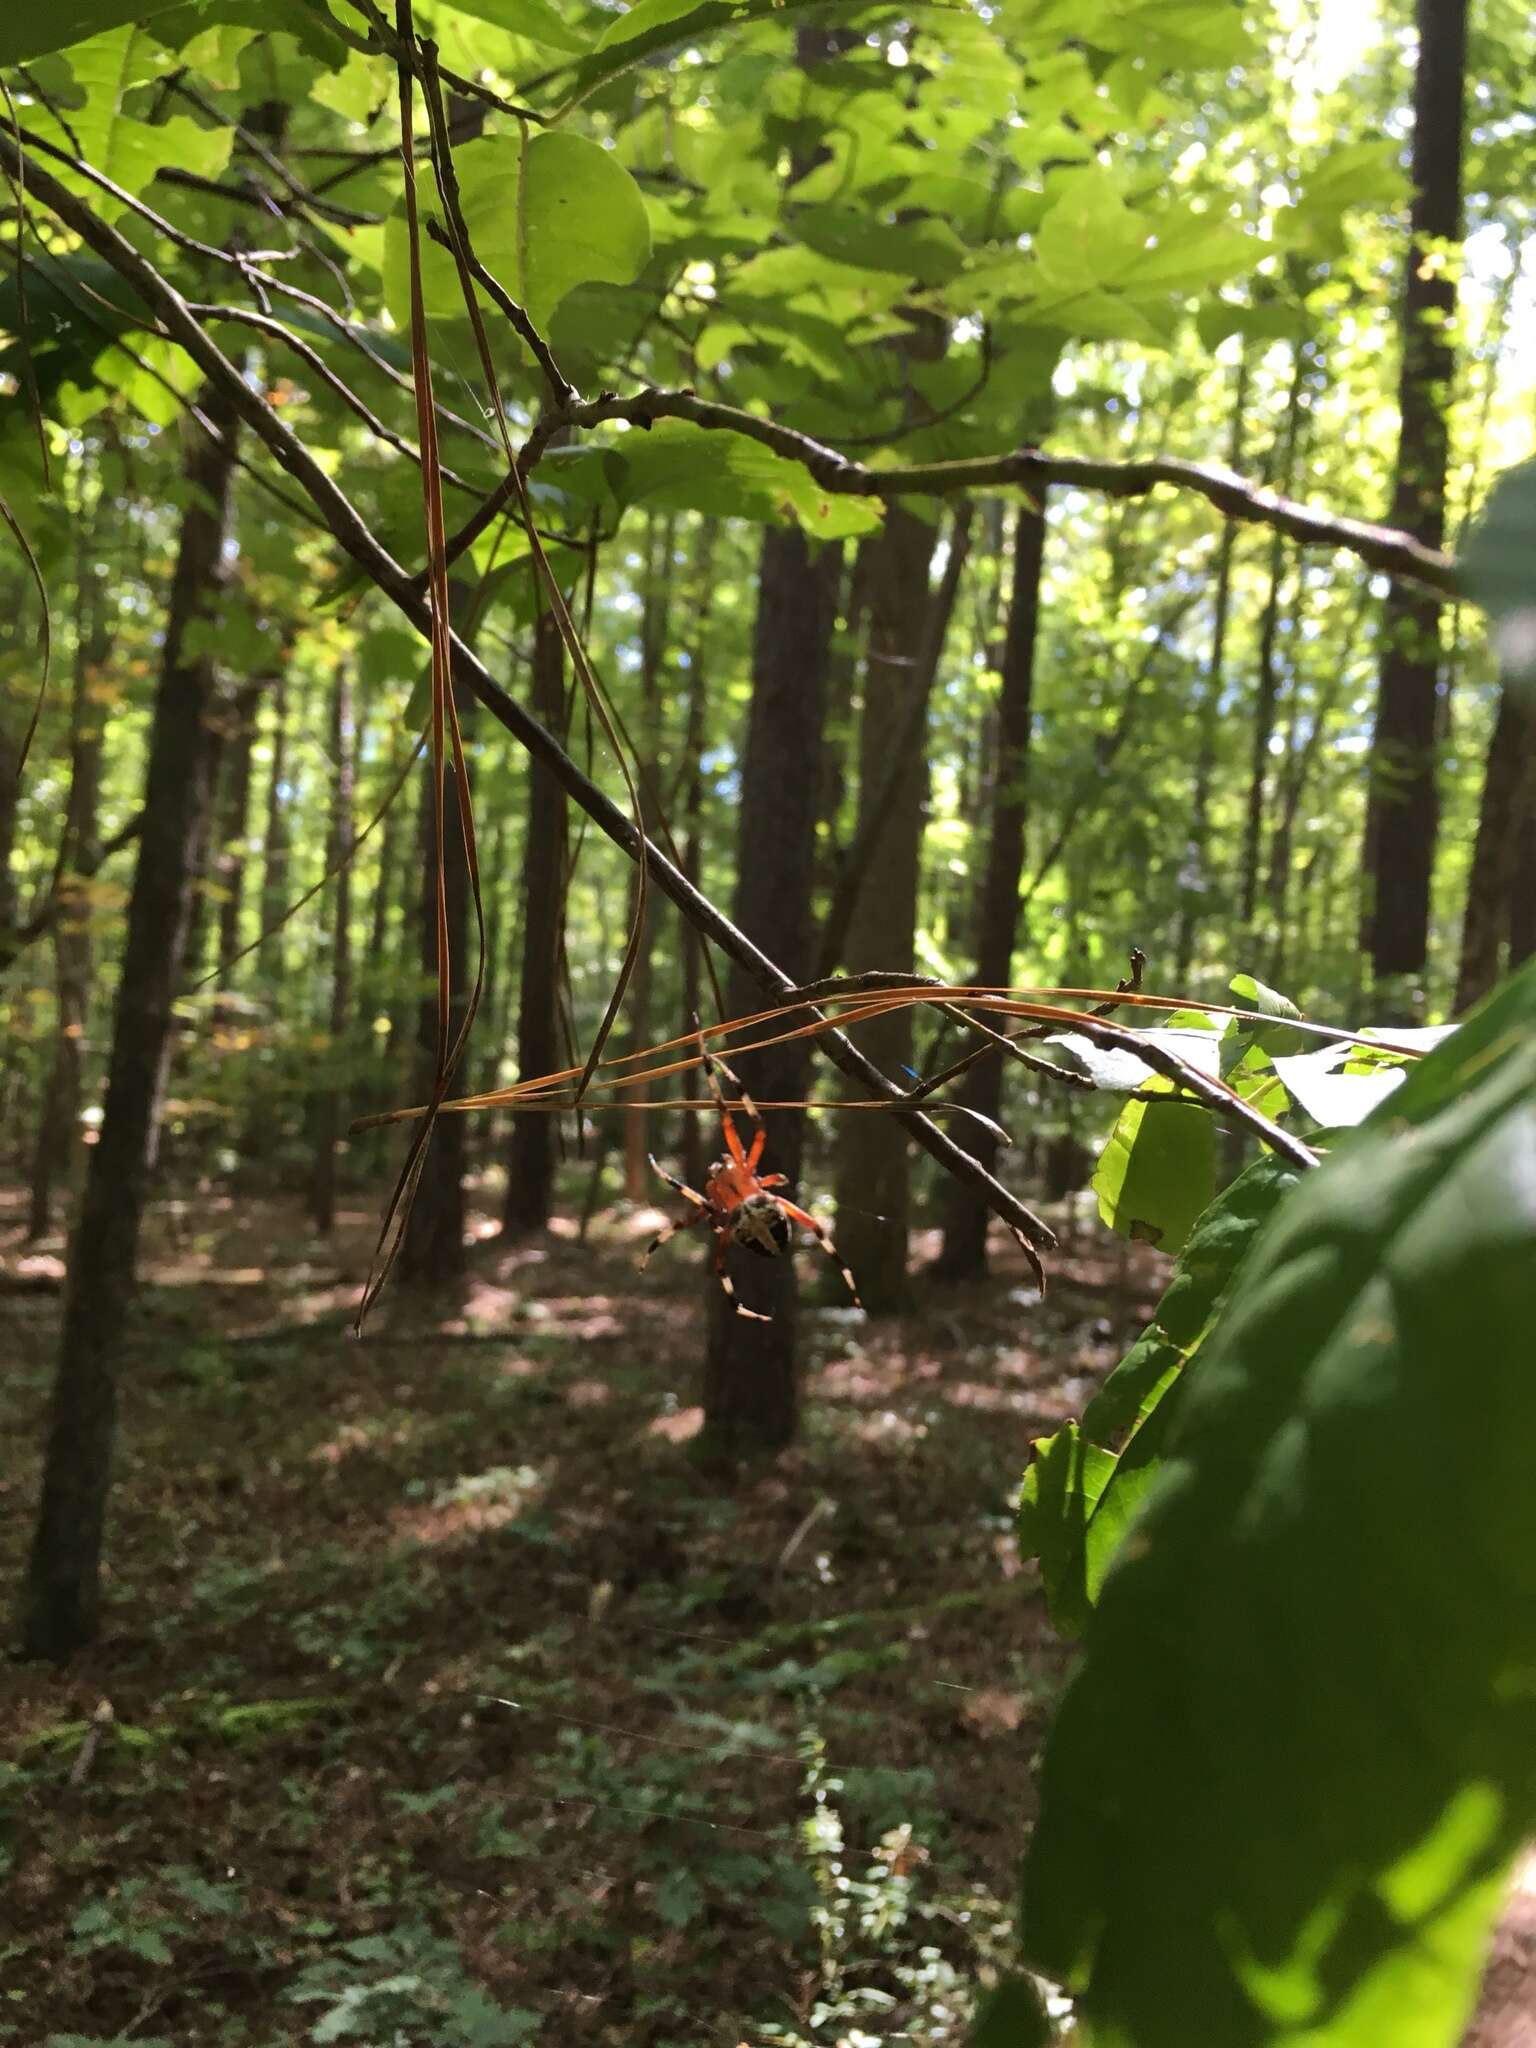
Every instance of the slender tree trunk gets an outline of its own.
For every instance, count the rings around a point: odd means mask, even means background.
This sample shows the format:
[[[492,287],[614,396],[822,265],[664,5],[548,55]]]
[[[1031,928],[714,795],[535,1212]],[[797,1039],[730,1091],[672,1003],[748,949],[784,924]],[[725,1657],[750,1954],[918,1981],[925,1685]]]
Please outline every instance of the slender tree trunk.
[[[707,637],[713,602],[713,582],[717,524],[711,517],[700,524],[696,554],[685,723],[681,855],[682,871],[696,887],[701,879],[704,800],[703,756],[706,744],[708,701]],[[702,940],[691,922],[682,921],[682,1013],[685,1029],[695,1015],[702,1015],[703,961]],[[686,1110],[681,1117],[682,1176],[693,1186],[699,1186],[705,1169],[700,1113]]]
[[[741,767],[734,918],[744,933],[797,979],[810,974],[814,956],[813,895],[819,791],[817,787],[828,669],[839,583],[839,551],[832,546],[815,553],[801,528],[767,529],[760,554],[750,710]],[[704,1372],[705,1454],[726,1462],[791,1442],[797,1430],[799,1391],[796,1357],[797,1290],[792,1257],[764,1258],[731,1253],[732,1280],[748,1304],[773,1320],[753,1323],[733,1313],[711,1269],[706,1278],[709,1323]],[[809,1056],[802,1040],[747,1055],[733,1063],[749,1092],[767,1099],[795,1099],[806,1092]],[[769,1112],[766,1164],[794,1180],[800,1171],[804,1130],[803,1112]],[[726,992],[733,1015],[757,1006],[759,992],[737,968]]]
[[[259,691],[255,688],[238,699],[224,762],[215,866],[220,890],[217,965],[222,971],[239,950],[248,844],[252,762]]]
[[[154,1157],[188,912],[192,854],[207,801],[207,728],[214,686],[208,655],[183,655],[190,629],[215,611],[222,592],[236,415],[221,393],[205,388],[199,404],[221,437],[215,442],[189,426],[185,471],[190,490],[170,596],[161,671],[150,734],[143,823],[118,993],[103,1117],[90,1160],[71,1256],[39,1516],[23,1598],[21,1633],[26,1653],[60,1659],[94,1638],[98,1625],[100,1560],[115,1431],[118,1363],[124,1323],[134,1295],[141,1224]]]
[[[1285,537],[1277,531],[1271,536],[1267,596],[1261,625],[1246,812],[1239,891],[1239,920],[1245,939],[1251,938],[1258,900],[1260,866],[1271,752],[1279,695],[1278,646],[1288,552]],[[1284,424],[1278,486],[1281,495],[1289,494],[1296,469],[1305,367],[1300,343],[1295,348]]]
[[[1488,746],[1478,826],[1468,884],[1454,1011],[1465,1011],[1490,991],[1498,978],[1500,952],[1511,925],[1522,825],[1536,803],[1536,707],[1520,688],[1506,681],[1501,688],[1496,718]]]
[[[283,980],[286,943],[286,928],[272,929],[287,908],[290,833],[286,765],[289,683],[285,661],[272,694],[270,757],[265,809],[263,877],[261,895],[261,928],[264,934],[257,951],[257,973],[264,996],[279,989]]]
[[[642,778],[641,805],[647,832],[654,834],[658,827],[663,675],[669,636],[676,517],[652,520],[646,554],[646,583],[642,601],[639,727],[637,741]],[[627,998],[630,1045],[637,1050],[650,1043],[656,938],[663,911],[653,890],[648,898]],[[630,1110],[625,1115],[624,1192],[627,1200],[641,1202],[653,1191],[648,1163],[650,1111]],[[639,897],[631,882],[631,920]],[[627,1094],[653,1093],[648,1084]]]
[[[1040,585],[1047,525],[1043,504],[1040,512],[1021,506],[1015,525],[1010,605],[1002,662],[1002,687],[998,705],[997,759],[989,837],[975,911],[977,985],[1010,986],[1019,917],[1019,897],[1024,855],[1035,664],[1040,612]],[[951,1179],[944,1192],[944,1241],[935,1274],[951,1281],[984,1276],[989,1211],[971,1189]],[[995,1121],[1000,1115],[1004,1076],[1001,1057],[979,1061],[962,1083],[961,1100]],[[997,1142],[976,1124],[967,1125],[966,1146],[990,1172],[995,1164]]]
[[[1326,652],[1326,680],[1315,690],[1306,736],[1298,748],[1293,738],[1287,754],[1280,805],[1271,843],[1267,889],[1274,935],[1269,967],[1271,985],[1281,986],[1288,966],[1292,919],[1291,899],[1297,819],[1335,709],[1351,672],[1356,645],[1366,619],[1369,595],[1365,592],[1340,650]]]
[[[343,1119],[343,1072],[350,1017],[352,972],[351,951],[352,869],[355,744],[351,682],[345,663],[338,663],[333,685],[330,722],[331,751],[334,767],[333,806],[326,865],[337,869],[333,887],[331,995],[325,1062],[329,1072],[317,1101],[315,1148],[310,1207],[316,1230],[327,1235],[334,1226],[336,1155]]]
[[[1217,557],[1210,650],[1199,697],[1197,755],[1191,803],[1185,873],[1181,877],[1181,891],[1175,950],[1174,987],[1185,990],[1193,964],[1197,932],[1210,888],[1211,795],[1216,773],[1221,703],[1226,678],[1226,640],[1229,623],[1236,522],[1228,519],[1223,524]],[[1237,367],[1228,450],[1229,464],[1234,473],[1242,474],[1251,356],[1245,340]]]
[[[1528,784],[1523,817],[1517,826],[1514,869],[1510,898],[1509,925],[1509,967],[1511,971],[1536,954],[1536,791],[1531,791]]]
[[[425,1157],[400,1252],[399,1273],[403,1285],[436,1293],[457,1286],[467,1272],[465,1176],[467,1161],[468,1118],[451,1113],[438,1118]],[[471,987],[470,938],[471,886],[461,827],[455,773],[450,754],[436,798],[443,808],[443,853],[448,956],[453,994],[450,1015],[450,1039],[456,1037],[466,1013]],[[418,1014],[418,1100],[430,1094],[436,1072],[438,1037],[438,942],[435,811],[430,800],[422,805],[419,967],[432,986],[420,1002]],[[467,750],[476,702],[466,686],[456,683],[454,701]],[[455,615],[459,610],[455,585]]]
[[[78,868],[94,854],[101,767],[101,715],[91,691],[110,649],[110,638],[98,581],[90,570],[88,546],[81,546],[70,737],[71,774],[57,872],[60,907],[52,932],[56,969],[56,1011],[53,1053],[34,1144],[27,1237],[33,1240],[47,1236],[53,1225],[55,1191],[60,1173],[72,1188],[80,1160],[78,1125],[84,1045],[90,990],[89,898],[82,887]]]
[[[1456,277],[1432,245],[1460,243],[1462,232],[1461,174],[1468,0],[1416,0],[1419,40],[1414,106],[1412,233],[1402,304],[1403,350],[1399,387],[1400,435],[1391,522],[1436,549],[1444,542]],[[1386,604],[1380,689],[1371,753],[1366,843],[1368,946],[1376,977],[1419,977],[1426,963],[1438,807],[1435,754],[1441,622],[1439,600],[1408,583],[1393,583]]]
[[[923,816],[928,784],[926,750],[921,738],[898,759],[924,641],[929,601],[929,573],[937,529],[898,505],[890,511],[878,543],[872,574],[860,739],[859,827],[876,827],[870,867],[853,912],[844,953],[851,972],[871,968],[902,972],[913,970]],[[836,1191],[839,1240],[870,1313],[896,1313],[910,1302],[907,1254],[910,1215],[907,1136],[898,1123],[886,1115],[856,1114],[842,1118],[837,1137]],[[887,1073],[900,1077],[912,1059],[912,1013],[904,1009],[859,1028],[859,1043]]]
[[[527,819],[524,847],[522,940],[517,1027],[518,1073],[527,1079],[560,1067],[559,987],[567,860],[567,798],[546,768],[530,758],[527,773]],[[552,1113],[513,1114],[506,1155],[507,1180],[502,1213],[502,1235],[513,1238],[546,1228],[552,1211],[558,1126]],[[542,611],[535,630],[531,708],[550,731],[563,736],[565,725],[564,649],[554,612]]]

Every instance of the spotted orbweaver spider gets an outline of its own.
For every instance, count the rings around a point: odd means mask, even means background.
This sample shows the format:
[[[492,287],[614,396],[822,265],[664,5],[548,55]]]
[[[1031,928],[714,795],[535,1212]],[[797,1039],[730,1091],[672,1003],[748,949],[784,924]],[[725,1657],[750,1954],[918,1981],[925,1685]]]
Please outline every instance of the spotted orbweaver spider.
[[[757,1170],[767,1139],[760,1113],[740,1082],[700,1041],[700,1050],[711,1092],[720,1116],[727,1155],[711,1165],[701,1193],[674,1176],[650,1156],[652,1169],[693,1206],[692,1212],[667,1224],[650,1243],[641,1261],[642,1271],[654,1252],[677,1232],[704,1223],[715,1236],[714,1267],[721,1286],[739,1317],[768,1323],[772,1318],[746,1307],[736,1292],[725,1263],[730,1245],[737,1244],[761,1256],[778,1256],[790,1247],[793,1224],[809,1231],[840,1273],[856,1306],[863,1308],[853,1276],[838,1253],[830,1233],[816,1217],[774,1191],[789,1184],[783,1174],[760,1175]],[[739,1107],[758,1127],[744,1147],[719,1079],[723,1074],[739,1091]]]

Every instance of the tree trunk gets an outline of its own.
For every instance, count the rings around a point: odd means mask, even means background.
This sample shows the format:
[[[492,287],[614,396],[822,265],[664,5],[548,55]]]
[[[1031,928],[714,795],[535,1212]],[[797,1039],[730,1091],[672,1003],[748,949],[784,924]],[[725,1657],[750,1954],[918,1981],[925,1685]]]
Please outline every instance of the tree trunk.
[[[1528,785],[1524,814],[1516,833],[1516,847],[1509,916],[1509,967],[1511,971],[1536,954],[1536,791],[1531,791]]]
[[[1461,174],[1467,31],[1467,0],[1416,0],[1419,42],[1414,101],[1412,229],[1402,306],[1403,350],[1399,386],[1400,439],[1390,523],[1437,549],[1445,537],[1444,497],[1449,455],[1448,411],[1454,366],[1455,274],[1435,255],[1434,243],[1459,243],[1462,233]],[[1421,976],[1426,959],[1438,809],[1435,756],[1441,601],[1410,583],[1393,583],[1386,603],[1380,688],[1371,752],[1365,861],[1368,897],[1368,948],[1377,979]]]
[[[52,931],[56,968],[56,1012],[53,1054],[38,1123],[33,1155],[27,1235],[32,1241],[49,1235],[53,1223],[55,1190],[60,1173],[72,1188],[80,1160],[78,1120],[91,973],[89,902],[78,870],[95,851],[102,751],[101,712],[92,699],[92,685],[108,657],[111,641],[98,579],[91,573],[87,549],[82,546],[79,573],[70,741],[71,774],[57,868],[60,907]]]
[[[438,1118],[427,1148],[400,1251],[399,1276],[403,1284],[428,1293],[456,1287],[467,1272],[465,1178],[469,1119],[451,1112]],[[472,989],[469,959],[470,879],[460,820],[455,771],[450,752],[435,799],[442,807],[446,922],[452,994],[449,1024],[450,1041],[458,1038]],[[431,801],[422,805],[419,968],[431,985],[418,1006],[418,1101],[432,1094],[438,1057],[438,937],[435,810]],[[466,686],[456,683],[454,701],[467,750],[476,700]]]
[[[859,829],[875,828],[872,860],[849,925],[844,957],[850,970],[912,971],[927,773],[926,750],[921,739],[898,758],[925,638],[929,600],[929,571],[937,536],[935,528],[898,505],[887,516],[872,569],[859,756]],[[909,1150],[906,1134],[893,1117],[871,1113],[843,1117],[838,1131],[836,1180],[838,1231],[843,1255],[857,1277],[864,1303],[872,1314],[896,1312],[908,1306]],[[859,1028],[857,1039],[872,1060],[898,1079],[912,1058],[912,1015],[903,1009]]]
[[[811,973],[814,954],[813,906],[819,764],[829,660],[839,583],[839,549],[828,546],[815,553],[801,528],[767,529],[760,554],[750,710],[741,766],[734,919],[743,932],[797,980]],[[797,1290],[792,1257],[764,1258],[731,1253],[731,1277],[747,1304],[773,1320],[753,1323],[733,1313],[711,1268],[706,1279],[709,1313],[703,1389],[705,1455],[727,1462],[787,1444],[797,1432],[799,1391],[796,1358]],[[809,1055],[803,1040],[745,1056],[734,1064],[749,1092],[767,1099],[793,1099],[806,1093]],[[767,1168],[797,1178],[805,1132],[803,1112],[767,1112]],[[759,1007],[761,994],[738,967],[726,993],[734,1015]]]
[[[261,928],[264,935],[257,950],[258,977],[263,994],[270,996],[283,981],[286,928],[272,929],[287,908],[289,837],[289,809],[285,778],[289,687],[285,661],[273,691],[269,773],[265,810],[263,875],[261,897]]]
[[[334,771],[333,806],[326,865],[337,869],[333,886],[331,993],[328,1035],[324,1058],[329,1071],[317,1103],[314,1161],[311,1188],[311,1214],[317,1231],[328,1235],[334,1224],[336,1151],[343,1119],[343,1077],[351,1001],[351,961],[352,853],[355,825],[353,813],[355,753],[351,682],[345,663],[337,664],[331,703],[330,734]]]
[[[1458,1015],[1491,991],[1498,978],[1500,950],[1512,922],[1522,823],[1529,818],[1536,801],[1536,707],[1520,688],[1506,681],[1501,689],[1495,723],[1488,746],[1478,826],[1468,883],[1459,970],[1454,1007]]]
[[[1022,505],[1015,524],[1011,592],[998,707],[997,753],[990,832],[975,910],[977,985],[1010,986],[1019,915],[1020,881],[1023,867],[1033,688],[1040,608],[1040,584],[1047,525],[1043,503],[1039,513]],[[989,1211],[974,1190],[950,1178],[944,1192],[944,1241],[934,1274],[948,1280],[977,1279],[986,1273]],[[1001,1055],[980,1061],[964,1079],[959,1098],[994,1121],[1000,1114],[1004,1079]],[[990,1172],[996,1163],[996,1140],[968,1119],[964,1131],[966,1147]]]
[[[559,987],[567,861],[567,798],[546,767],[530,758],[527,773],[527,819],[524,850],[522,946],[517,1027],[518,1076],[531,1078],[560,1068]],[[552,1209],[559,1123],[552,1112],[513,1113],[506,1157],[507,1180],[502,1213],[502,1234],[510,1239],[547,1227]],[[532,680],[532,710],[551,732],[563,736],[565,728],[564,649],[556,616],[547,608],[540,613],[535,632]]]
[[[215,866],[220,890],[217,965],[223,984],[227,965],[239,951],[248,843],[252,759],[259,692],[255,687],[238,701],[224,761]]]
[[[149,739],[144,812],[119,985],[102,1123],[89,1162],[80,1216],[73,1239],[39,1517],[23,1598],[21,1629],[25,1653],[61,1659],[92,1639],[98,1628],[100,1558],[115,1430],[118,1360],[125,1320],[134,1295],[141,1224],[156,1146],[188,911],[192,856],[207,800],[208,721],[214,686],[209,656],[182,654],[191,627],[216,611],[228,569],[223,558],[237,417],[221,393],[205,388],[199,405],[221,435],[215,442],[189,426],[184,472],[191,488],[170,595],[161,670]]]
[[[1216,566],[1210,651],[1198,701],[1198,737],[1185,872],[1180,877],[1181,892],[1175,948],[1174,988],[1185,991],[1194,959],[1197,930],[1210,887],[1210,801],[1216,771],[1221,700],[1225,684],[1227,631],[1230,616],[1232,569],[1237,527],[1229,518],[1223,523]],[[1229,468],[1242,475],[1247,402],[1251,365],[1250,352],[1246,340],[1238,361],[1228,451]]]
[[[707,637],[714,596],[713,581],[717,523],[710,517],[700,523],[696,553],[683,759],[685,776],[682,811],[681,867],[688,880],[698,887],[701,875],[704,798],[703,756],[707,737],[708,689]],[[702,1009],[704,945],[692,923],[682,921],[682,1016],[685,1028]],[[698,1186],[705,1170],[704,1144],[699,1112],[683,1111],[681,1119],[682,1176],[693,1186]]]
[[[637,744],[642,816],[648,835],[658,832],[663,676],[669,633],[676,517],[670,516],[652,519],[648,539],[641,622],[640,701]],[[653,974],[658,926],[665,909],[650,890],[626,1000],[629,1046],[637,1051],[650,1043],[653,1007]],[[651,1147],[650,1112],[640,1108],[625,1114],[624,1195],[632,1202],[644,1201],[653,1190],[647,1156]],[[638,891],[631,880],[631,922],[638,902]],[[625,1093],[647,1095],[656,1092],[650,1083]]]
[[[1275,729],[1279,689],[1277,658],[1284,583],[1288,557],[1285,537],[1277,530],[1271,535],[1267,596],[1261,625],[1244,836],[1239,891],[1239,921],[1245,941],[1251,940],[1258,899],[1261,855],[1272,742]],[[1294,347],[1277,487],[1282,497],[1290,493],[1296,468],[1305,366],[1300,343]]]

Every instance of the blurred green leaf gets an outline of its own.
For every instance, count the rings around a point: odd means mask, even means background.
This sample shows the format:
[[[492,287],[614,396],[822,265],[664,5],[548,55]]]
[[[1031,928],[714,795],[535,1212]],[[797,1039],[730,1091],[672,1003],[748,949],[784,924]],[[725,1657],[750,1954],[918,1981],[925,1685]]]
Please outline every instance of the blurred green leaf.
[[[1482,514],[1462,551],[1460,565],[1463,588],[1489,614],[1495,646],[1506,676],[1526,683],[1536,679],[1536,512],[1536,458],[1504,470],[1495,481]]]
[[[1078,1993],[1095,2042],[1150,2048],[1450,2048],[1466,2019],[1509,1859],[1536,1823],[1536,1495],[1529,1480],[1536,1411],[1529,1338],[1536,1316],[1536,974],[1532,965],[1414,1071],[1386,1107],[1292,1191],[1206,1343],[1164,1471],[1089,1623],[1085,1661],[1060,1713],[1045,1759],[1042,1810],[1026,1863],[1024,1934],[1029,1961]]]

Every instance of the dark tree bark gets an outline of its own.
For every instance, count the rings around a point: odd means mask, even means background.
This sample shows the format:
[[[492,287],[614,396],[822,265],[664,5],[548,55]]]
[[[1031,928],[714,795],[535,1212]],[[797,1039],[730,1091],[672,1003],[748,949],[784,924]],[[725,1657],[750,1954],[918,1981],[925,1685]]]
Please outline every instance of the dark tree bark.
[[[1444,499],[1449,453],[1448,409],[1454,365],[1452,337],[1456,300],[1454,272],[1434,257],[1432,242],[1459,243],[1462,233],[1461,176],[1467,33],[1467,0],[1416,0],[1419,43],[1414,102],[1412,231],[1402,304],[1403,352],[1399,385],[1400,434],[1391,523],[1438,549],[1446,533]],[[1382,672],[1370,760],[1370,788],[1365,852],[1368,948],[1376,977],[1418,977],[1425,967],[1438,813],[1435,754],[1440,653],[1440,604],[1413,585],[1394,582],[1385,606]]]
[[[1528,789],[1523,816],[1517,829],[1514,871],[1511,888],[1509,920],[1509,967],[1511,971],[1536,954],[1536,792]]]
[[[860,728],[860,829],[876,827],[869,870],[851,919],[844,954],[849,970],[912,971],[927,773],[926,750],[921,741],[900,753],[928,619],[930,566],[937,536],[935,528],[898,505],[887,516],[872,565],[863,713]],[[836,1195],[839,1242],[871,1314],[896,1313],[908,1305],[909,1151],[906,1135],[892,1117],[857,1113],[842,1119],[837,1137]],[[860,1046],[888,1073],[899,1075],[912,1059],[912,1013],[904,1009],[859,1028]]]
[[[205,388],[199,404],[220,435],[217,442],[190,428],[184,470],[191,488],[169,600],[162,664],[150,733],[142,830],[119,985],[102,1123],[89,1162],[79,1220],[73,1238],[39,1516],[23,1597],[21,1633],[26,1654],[62,1659],[95,1637],[99,1615],[99,1570],[115,1433],[118,1363],[125,1321],[134,1296],[139,1237],[156,1147],[188,912],[192,854],[208,798],[208,720],[215,686],[207,655],[183,656],[192,623],[216,611],[227,571],[223,555],[237,417],[222,394]]]
[[[439,1117],[427,1148],[400,1251],[400,1282],[421,1292],[444,1292],[460,1284],[468,1270],[464,1181],[467,1159],[468,1118],[457,1113]],[[452,993],[449,1039],[456,1039],[466,1013],[471,989],[470,935],[471,887],[461,825],[455,771],[449,754],[437,798],[442,807],[445,908]],[[418,1100],[431,1094],[437,1067],[438,1035],[438,946],[435,813],[432,802],[422,804],[419,968],[431,987],[421,1000],[418,1015]],[[466,687],[456,684],[454,702],[467,749],[476,701]]]
[[[1020,880],[1024,861],[1028,770],[1046,516],[1021,506],[1014,529],[1011,594],[1001,668],[995,779],[989,836],[975,910],[976,950],[975,982],[982,986],[1010,986],[1019,919]],[[933,1270],[947,1280],[977,1279],[985,1274],[989,1211],[970,1189],[951,1179],[944,1192],[944,1245]],[[994,1121],[1000,1114],[1004,1079],[1001,1058],[981,1060],[964,1079],[959,1098]],[[965,1131],[966,1146],[990,1172],[995,1167],[997,1141],[972,1122]]]
[[[1527,693],[1507,682],[1501,688],[1496,717],[1487,752],[1478,826],[1469,877],[1454,1009],[1459,1014],[1489,993],[1498,978],[1501,948],[1512,927],[1522,828],[1536,806],[1536,709]]]
[[[741,930],[798,980],[812,971],[814,936],[812,902],[822,725],[840,566],[835,546],[815,552],[799,527],[766,530],[760,555],[750,708],[741,769],[734,918]],[[753,1323],[732,1313],[711,1269],[706,1280],[709,1316],[703,1390],[705,1455],[724,1461],[781,1447],[797,1433],[799,1390],[796,1357],[796,1278],[791,1256],[769,1259],[732,1253],[732,1279],[748,1305],[773,1320]],[[809,1056],[803,1041],[744,1056],[732,1065],[751,1094],[790,1100],[806,1092]],[[768,1111],[767,1166],[795,1180],[801,1166],[804,1115]],[[758,1007],[760,995],[738,968],[726,992],[733,1015]]]
[[[1237,524],[1229,519],[1223,523],[1216,566],[1210,651],[1199,694],[1197,756],[1191,803],[1186,868],[1182,881],[1175,950],[1174,988],[1185,990],[1194,958],[1197,932],[1210,887],[1210,804],[1216,769],[1221,697],[1225,686],[1227,633],[1230,616],[1232,573]],[[1233,472],[1241,475],[1251,361],[1246,341],[1238,361],[1227,460]]]
[[[527,808],[523,880],[523,917],[517,1029],[518,1073],[527,1079],[560,1068],[559,988],[567,862],[567,798],[541,763],[528,761]],[[552,1113],[513,1114],[506,1155],[507,1180],[502,1213],[502,1233],[511,1239],[547,1227],[553,1202],[558,1125]],[[551,732],[564,736],[565,727],[564,649],[554,612],[543,611],[535,631],[531,701],[533,712]]]
[[[56,972],[56,1010],[53,1052],[34,1143],[27,1236],[33,1240],[46,1236],[53,1226],[55,1194],[60,1176],[72,1186],[79,1163],[78,1117],[91,970],[89,907],[81,866],[95,855],[102,747],[100,710],[92,699],[92,685],[108,657],[111,641],[98,581],[84,544],[80,552],[70,738],[70,782],[57,865],[58,912],[52,927]]]
[[[354,812],[355,740],[351,683],[345,664],[338,664],[333,686],[330,719],[330,740],[334,771],[332,814],[326,865],[337,869],[333,886],[331,994],[325,1062],[330,1072],[316,1102],[315,1149],[310,1196],[311,1215],[317,1230],[327,1235],[334,1226],[336,1152],[343,1121],[343,1061],[350,1019],[352,970],[351,952],[352,860],[355,827]]]

